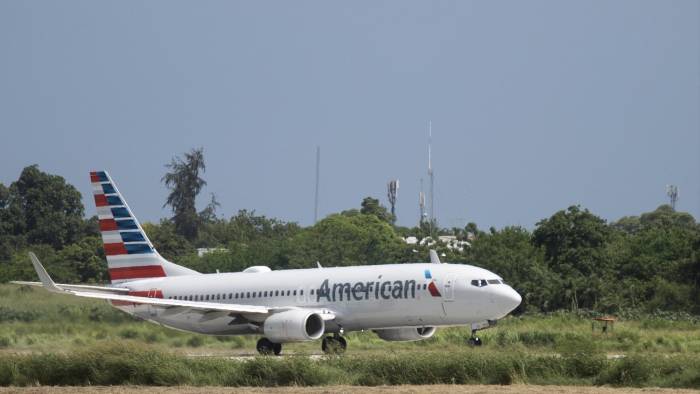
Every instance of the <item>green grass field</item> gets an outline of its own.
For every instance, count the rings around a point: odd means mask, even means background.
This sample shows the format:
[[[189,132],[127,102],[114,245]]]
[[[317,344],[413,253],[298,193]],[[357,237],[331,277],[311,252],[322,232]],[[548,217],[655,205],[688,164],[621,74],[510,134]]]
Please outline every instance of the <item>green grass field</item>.
[[[354,385],[479,383],[494,384],[526,383],[591,385],[598,384],[700,388],[700,322],[691,318],[676,320],[649,317],[643,319],[618,321],[613,331],[606,334],[592,332],[590,319],[564,313],[545,316],[507,317],[496,327],[480,332],[485,346],[473,349],[465,343],[471,332],[464,328],[441,328],[434,337],[426,341],[403,343],[384,342],[371,332],[348,334],[348,351],[344,357],[312,360],[307,357],[257,357],[244,361],[233,361],[219,356],[254,355],[256,337],[211,337],[181,332],[134,319],[103,302],[51,294],[42,289],[9,285],[0,285],[0,385],[32,385],[37,383],[64,385],[102,384],[211,385],[256,386],[347,384]],[[285,344],[284,353],[295,355],[320,354],[320,342]],[[144,363],[150,366],[142,371]]]

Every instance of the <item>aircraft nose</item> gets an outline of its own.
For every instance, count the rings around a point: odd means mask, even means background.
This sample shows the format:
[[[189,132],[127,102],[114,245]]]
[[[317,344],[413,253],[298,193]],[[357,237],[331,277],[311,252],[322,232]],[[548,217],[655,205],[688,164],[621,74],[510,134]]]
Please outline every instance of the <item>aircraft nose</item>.
[[[520,305],[522,298],[516,291],[509,286],[507,286],[502,289],[499,299],[500,297],[501,304],[504,310],[504,315],[509,313]]]

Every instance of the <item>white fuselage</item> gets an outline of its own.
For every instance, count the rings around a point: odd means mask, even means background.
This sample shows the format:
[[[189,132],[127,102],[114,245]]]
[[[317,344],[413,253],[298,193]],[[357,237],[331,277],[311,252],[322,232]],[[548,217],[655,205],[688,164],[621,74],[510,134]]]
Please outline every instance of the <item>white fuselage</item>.
[[[392,264],[382,265],[284,270],[275,271],[188,275],[126,282],[119,284],[142,296],[231,304],[260,305],[272,308],[290,306],[335,314],[335,318],[326,325],[326,332],[351,331],[400,327],[414,327],[464,325],[501,319],[520,304],[521,297],[496,274],[474,266],[449,264]],[[260,319],[254,315],[218,313],[204,314],[193,311],[166,310],[145,305],[121,303],[118,308],[142,318],[182,330],[217,335],[251,334],[260,333]]]

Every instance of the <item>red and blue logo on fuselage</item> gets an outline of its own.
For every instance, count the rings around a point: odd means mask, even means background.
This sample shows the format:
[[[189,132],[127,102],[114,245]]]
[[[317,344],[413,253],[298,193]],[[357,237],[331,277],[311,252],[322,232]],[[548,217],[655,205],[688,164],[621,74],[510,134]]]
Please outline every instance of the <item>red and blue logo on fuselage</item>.
[[[429,284],[428,285],[428,289],[432,297],[441,297],[441,295],[437,287],[429,269],[425,269],[424,273],[426,280],[430,280]]]

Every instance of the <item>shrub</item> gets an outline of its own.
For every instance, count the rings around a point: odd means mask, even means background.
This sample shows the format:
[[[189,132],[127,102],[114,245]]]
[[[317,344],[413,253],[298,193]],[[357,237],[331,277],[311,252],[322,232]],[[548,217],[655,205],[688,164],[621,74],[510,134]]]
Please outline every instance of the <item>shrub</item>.
[[[605,355],[600,349],[597,343],[589,337],[568,335],[560,343],[558,347],[560,352],[565,370],[567,376],[584,378],[593,377],[599,374],[605,366],[606,359]]]
[[[119,333],[119,337],[126,339],[134,339],[138,338],[139,334],[138,331],[128,328],[123,330]]]
[[[200,336],[191,336],[187,341],[187,346],[192,347],[199,347],[203,345],[204,343],[204,339]]]
[[[637,356],[632,356],[612,361],[610,367],[599,375],[595,382],[598,385],[608,384],[616,386],[641,386],[649,380],[652,372],[652,368],[649,362],[644,358]]]

